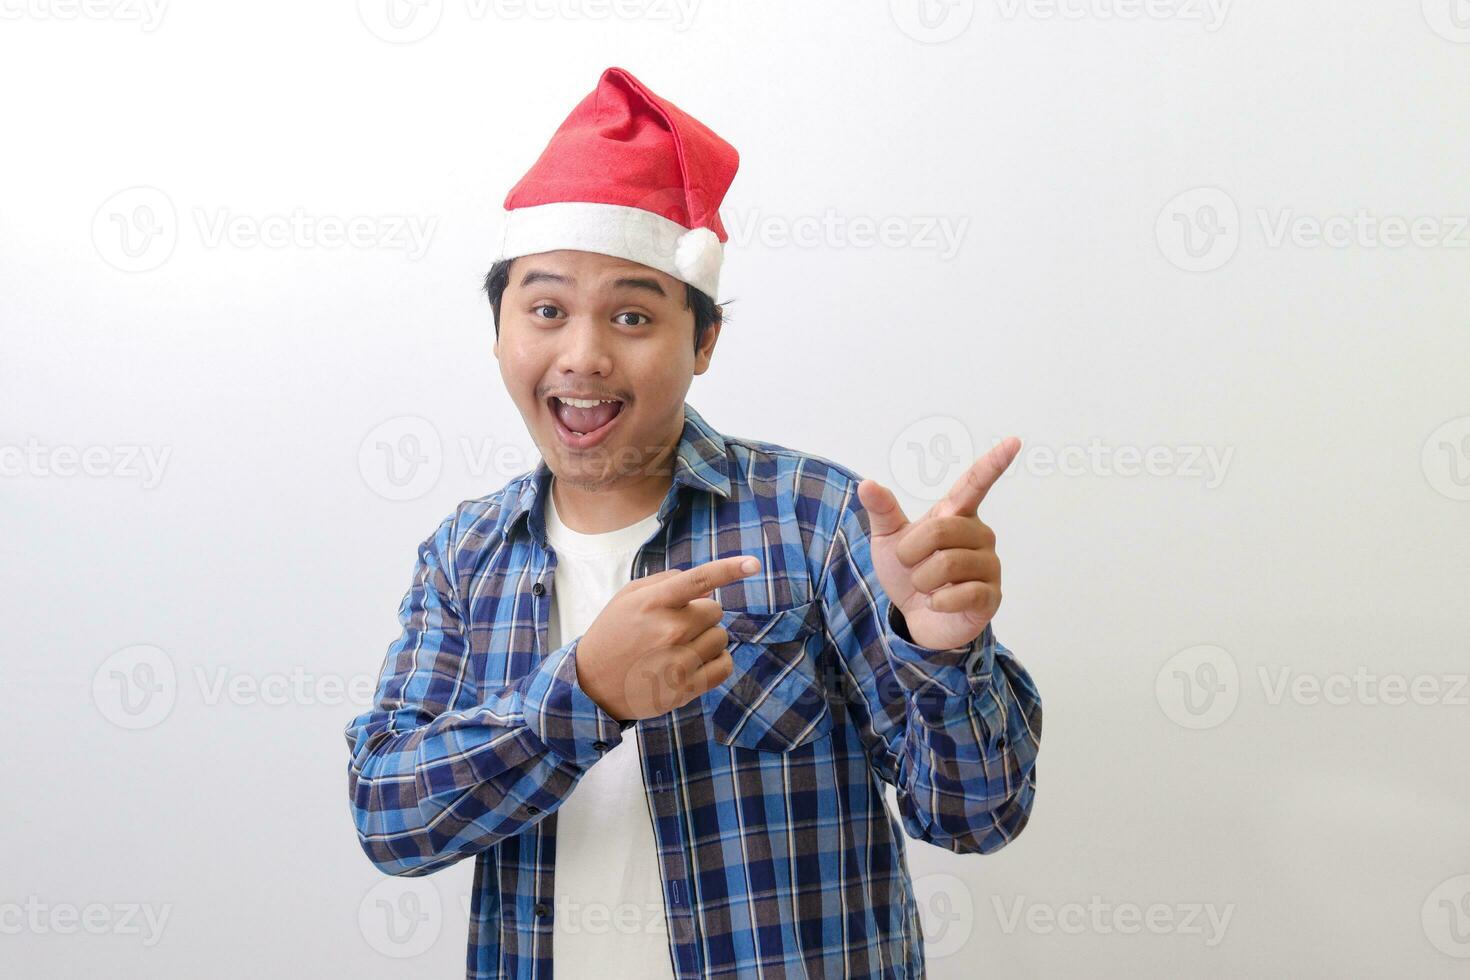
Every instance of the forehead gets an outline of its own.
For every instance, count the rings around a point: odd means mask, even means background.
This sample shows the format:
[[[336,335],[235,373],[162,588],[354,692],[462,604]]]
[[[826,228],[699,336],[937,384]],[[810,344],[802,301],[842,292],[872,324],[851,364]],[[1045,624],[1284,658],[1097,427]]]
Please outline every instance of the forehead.
[[[514,258],[510,266],[508,289],[554,286],[590,292],[608,292],[632,288],[649,293],[648,284],[656,284],[667,298],[682,297],[684,292],[682,283],[657,269],[617,257],[577,250],[557,250]]]

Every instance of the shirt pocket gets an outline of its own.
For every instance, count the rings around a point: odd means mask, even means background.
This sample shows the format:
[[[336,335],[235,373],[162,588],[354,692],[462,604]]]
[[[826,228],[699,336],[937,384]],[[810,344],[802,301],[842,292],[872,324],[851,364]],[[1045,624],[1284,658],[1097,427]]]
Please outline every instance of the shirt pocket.
[[[786,752],[815,740],[831,731],[833,719],[823,686],[807,649],[809,638],[821,630],[821,605],[816,599],[776,612],[725,611],[721,624],[728,634],[733,671],[724,682],[700,696],[716,741],[729,746],[771,752]]]

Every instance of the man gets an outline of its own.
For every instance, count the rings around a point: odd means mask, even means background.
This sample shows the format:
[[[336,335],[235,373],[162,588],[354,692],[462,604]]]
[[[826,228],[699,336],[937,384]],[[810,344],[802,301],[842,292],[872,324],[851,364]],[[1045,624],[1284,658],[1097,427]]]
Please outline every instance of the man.
[[[475,855],[467,972],[473,977],[842,977],[923,977],[924,951],[902,834],[960,853],[993,853],[1021,833],[1032,810],[1042,713],[1035,684],[990,626],[1002,595],[993,535],[977,508],[1020,447],[1012,437],[982,456],[925,516],[910,522],[889,490],[832,461],[781,446],[721,435],[684,401],[693,376],[708,370],[723,322],[714,298],[725,233],[716,210],[738,166],[734,148],[620,68],[609,68],[507,198],[503,245],[488,278],[500,373],[544,459],[490,495],[461,503],[421,545],[373,706],[348,725],[350,797],[360,843],[387,874],[422,875]],[[895,786],[901,825],[888,812],[883,783]]]

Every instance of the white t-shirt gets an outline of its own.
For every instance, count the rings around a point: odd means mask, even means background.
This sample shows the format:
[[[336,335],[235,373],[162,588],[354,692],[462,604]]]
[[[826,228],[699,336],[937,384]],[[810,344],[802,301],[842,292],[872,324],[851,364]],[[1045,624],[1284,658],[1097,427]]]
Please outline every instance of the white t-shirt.
[[[553,971],[558,978],[635,978],[639,980],[672,980],[673,974],[659,862],[636,729],[629,728],[621,741],[592,765],[557,811],[553,928]],[[639,549],[659,527],[656,513],[632,525],[605,533],[583,534],[562,524],[548,491],[544,515],[549,543],[556,556],[549,630],[550,650],[582,635],[616,592],[631,581],[633,562]]]

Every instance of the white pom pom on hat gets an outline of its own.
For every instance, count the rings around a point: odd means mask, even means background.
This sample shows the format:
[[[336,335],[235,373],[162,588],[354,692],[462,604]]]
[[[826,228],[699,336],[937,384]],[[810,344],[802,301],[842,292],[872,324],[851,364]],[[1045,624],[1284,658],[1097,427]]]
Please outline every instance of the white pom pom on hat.
[[[738,168],[738,151],[706,126],[654,93],[623,68],[611,67],[603,72],[595,90],[583,98],[558,129],[533,166],[507,195],[497,260],[559,249],[575,249],[606,254],[647,265],[687,283],[716,299],[727,234],[717,211]]]

